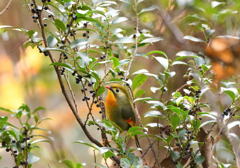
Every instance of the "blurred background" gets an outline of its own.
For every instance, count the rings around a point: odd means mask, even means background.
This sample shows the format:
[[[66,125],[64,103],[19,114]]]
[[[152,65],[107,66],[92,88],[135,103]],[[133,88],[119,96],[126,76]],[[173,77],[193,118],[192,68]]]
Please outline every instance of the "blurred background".
[[[67,159],[82,163],[86,163],[87,167],[93,167],[94,157],[94,151],[83,145],[72,143],[77,140],[88,141],[74,117],[63,96],[55,73],[53,67],[49,66],[50,62],[49,58],[40,53],[37,48],[28,47],[26,50],[22,47],[28,38],[24,34],[14,31],[4,32],[0,28],[0,107],[12,109],[16,109],[23,103],[28,104],[32,110],[40,105],[44,107],[48,110],[40,112],[40,117],[50,117],[54,121],[45,121],[41,126],[50,130],[51,132],[50,136],[54,138],[55,141],[53,145],[46,143],[38,143],[41,149],[34,149],[33,153],[42,159],[34,164],[33,167],[48,167],[55,168],[64,166],[59,164],[59,160]],[[188,14],[202,14],[201,11],[195,9],[193,5],[198,5],[203,8],[207,8],[211,5],[211,1],[177,0],[146,0],[139,5],[139,8],[143,8],[148,7],[154,4],[163,8],[172,16],[174,22],[185,35],[193,35],[196,37],[205,38],[200,30],[194,26],[189,24],[193,18],[186,19]],[[163,41],[141,48],[139,52],[146,53],[153,50],[159,50],[165,52],[170,58],[174,58],[177,52],[183,50],[183,46],[178,43],[175,37],[164,24],[159,13],[155,12],[146,12],[140,15],[140,29],[148,29],[155,37],[164,37]],[[23,0],[19,1],[12,1],[9,7],[4,13],[0,15],[0,25],[9,25],[24,28],[28,30],[39,30],[37,26],[32,20],[31,15],[28,11]],[[139,57],[133,64],[132,71],[140,69],[147,69],[152,73],[158,74],[163,69],[156,61],[149,59]],[[123,3],[116,2],[120,4],[115,7],[120,9],[120,16],[128,17],[129,21],[123,22],[122,27],[127,30],[128,34],[134,33],[135,22],[134,19],[134,14],[131,8]],[[171,80],[167,91],[170,93],[180,87],[187,80],[181,77],[185,74],[187,66],[175,66],[173,70],[177,71],[178,75]],[[223,21],[214,26],[217,35],[224,35],[228,33],[232,35],[234,30],[231,23],[226,24],[226,18],[222,18]],[[81,110],[80,115],[85,120],[87,109],[85,103],[82,104],[80,86],[72,84],[74,92],[75,91],[78,104]],[[9,167],[13,166],[13,161],[9,153],[6,153],[4,149],[0,149],[0,154],[3,158],[0,164],[3,167]],[[141,88],[147,88],[145,96],[156,96],[150,91],[149,86],[156,86],[160,85],[152,77]],[[95,126],[91,126],[88,130],[100,140],[100,133]],[[142,114],[148,111],[149,107],[138,102],[138,108]],[[0,12],[4,9],[9,1],[5,0],[0,2]],[[93,110],[95,118],[101,118],[97,108]],[[90,35],[90,43],[94,43],[94,34]],[[210,14],[206,13],[204,17],[210,20]],[[230,22],[240,18],[232,16]],[[166,100],[172,95],[166,94],[164,98]],[[199,44],[194,44],[204,50],[203,46]],[[147,120],[143,120],[144,124],[150,122]],[[47,29],[51,30],[52,28],[50,24]],[[97,157],[98,163],[103,162]],[[0,112],[0,116],[7,114]],[[151,161],[151,155],[147,157]],[[84,2],[90,3],[88,0]],[[129,142],[130,144],[135,142]]]

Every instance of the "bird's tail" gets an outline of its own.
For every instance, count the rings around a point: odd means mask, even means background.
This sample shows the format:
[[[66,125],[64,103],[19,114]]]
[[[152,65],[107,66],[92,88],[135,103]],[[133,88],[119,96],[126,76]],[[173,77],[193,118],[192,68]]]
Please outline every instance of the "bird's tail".
[[[134,136],[134,137],[137,148],[141,148],[137,135]],[[141,155],[142,153],[142,151],[140,150]]]

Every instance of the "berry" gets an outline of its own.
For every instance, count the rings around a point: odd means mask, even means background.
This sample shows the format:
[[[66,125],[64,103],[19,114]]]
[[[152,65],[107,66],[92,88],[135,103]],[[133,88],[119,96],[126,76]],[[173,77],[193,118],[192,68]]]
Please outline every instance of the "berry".
[[[8,146],[6,149],[6,152],[9,152],[10,150],[10,148]]]
[[[95,105],[98,101],[96,100],[94,101]]]
[[[77,18],[77,16],[75,14],[73,17],[73,20],[76,20]]]
[[[99,103],[98,105],[97,103],[96,107],[100,107]]]
[[[105,55],[103,55],[99,58],[104,59],[105,57]]]
[[[73,34],[71,31],[70,36],[74,36],[74,32]]]
[[[12,151],[15,153],[17,153],[17,150]]]
[[[24,150],[24,146],[22,146],[21,149]]]
[[[90,33],[90,31],[88,30],[85,32]]]
[[[43,3],[47,1],[46,0],[42,0]]]
[[[44,23],[45,28],[47,25],[47,23]]]
[[[199,119],[200,120],[202,120],[201,116]]]
[[[48,56],[49,55],[47,51],[44,51],[44,56]]]
[[[91,90],[88,92],[93,93],[94,93],[94,90]]]
[[[136,34],[135,35],[134,33],[133,38],[136,38]]]
[[[65,44],[65,41],[63,40],[60,41],[62,42],[60,43]]]
[[[32,13],[36,13],[36,11],[33,7],[31,10]]]
[[[84,92],[84,89],[81,89],[82,92]]]
[[[87,39],[89,39],[89,36],[87,36]]]
[[[86,37],[87,34],[85,33],[83,33],[83,37]]]
[[[65,60],[69,58],[67,57],[66,55],[64,58]]]
[[[87,27],[87,23],[84,23],[84,27]]]
[[[34,4],[32,3],[29,5],[34,6]]]
[[[74,77],[76,73],[76,72],[75,70],[72,74]]]
[[[67,27],[70,27],[70,24],[67,24]]]
[[[48,9],[47,5],[45,8],[44,6],[44,10],[48,10]]]
[[[85,101],[85,98],[83,98],[82,101]]]
[[[98,131],[100,128],[97,128]]]
[[[48,16],[50,19],[52,15],[50,14]]]
[[[99,111],[100,115],[102,112],[103,111]]]
[[[16,143],[16,139],[15,141],[13,138],[12,143]]]
[[[118,72],[118,75],[121,76],[123,74],[120,70],[120,72]]]
[[[6,142],[4,141],[2,141],[2,146],[6,146]]]

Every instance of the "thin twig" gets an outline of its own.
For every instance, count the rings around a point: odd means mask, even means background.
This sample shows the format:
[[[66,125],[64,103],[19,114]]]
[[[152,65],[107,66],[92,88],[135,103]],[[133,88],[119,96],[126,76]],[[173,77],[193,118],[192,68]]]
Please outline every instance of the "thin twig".
[[[2,15],[8,8],[12,1],[13,0],[10,0],[6,7],[1,11],[3,12],[0,12],[0,15]]]

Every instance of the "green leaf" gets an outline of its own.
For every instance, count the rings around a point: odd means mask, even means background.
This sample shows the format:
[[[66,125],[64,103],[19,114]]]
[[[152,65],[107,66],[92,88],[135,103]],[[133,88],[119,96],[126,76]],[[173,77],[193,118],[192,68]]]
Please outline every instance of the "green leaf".
[[[144,117],[158,117],[163,114],[159,111],[150,111],[146,113],[145,112]]]
[[[28,164],[31,164],[40,160],[40,159],[41,158],[37,157],[31,153],[28,153],[28,159],[27,160]]]
[[[128,131],[128,134],[132,134],[131,133],[136,131],[137,130],[142,129],[140,130],[144,129],[142,127],[132,126],[134,127],[130,127]]]
[[[64,23],[60,20],[59,19],[55,19],[55,23],[54,23],[57,28],[63,30],[64,34],[65,32],[65,27]]]
[[[205,157],[200,155],[196,157],[195,156],[194,160],[198,166],[199,165],[205,160]]]
[[[123,37],[118,39],[113,43],[123,43],[121,44],[130,43],[135,43],[135,41],[131,38],[127,37]]]
[[[65,67],[70,69],[74,69],[69,65],[65,63],[55,62],[50,64],[51,65],[53,65]]]
[[[236,97],[237,92],[238,93],[237,89],[233,88],[221,88],[221,91],[226,94],[234,101],[235,101]]]
[[[39,118],[37,114],[34,114],[34,119],[36,124],[38,122]]]
[[[68,167],[66,168],[74,168],[74,165],[72,161],[68,160],[63,160],[59,161],[59,162],[65,165],[66,166]]]
[[[118,59],[119,58],[113,57],[110,58],[113,60],[113,69],[114,69],[120,65],[120,63]]]
[[[177,115],[171,115],[170,118],[171,124],[174,130],[175,130],[178,125],[180,122],[180,117]]]
[[[33,112],[32,111],[33,114],[41,110],[47,110],[43,107],[39,107],[35,108]]]
[[[12,115],[14,112],[8,109],[1,107],[0,106],[0,110],[11,113]]]
[[[170,154],[173,160],[174,161],[175,161],[180,157],[180,153],[178,151],[174,151],[170,150]]]
[[[179,161],[176,167],[177,168],[183,168],[183,167]]]
[[[153,100],[158,100],[158,99],[150,97],[145,97],[143,98],[138,98],[133,101],[134,103],[140,101]]]
[[[166,69],[168,69],[169,64],[168,63],[168,59],[162,57],[158,57],[152,56],[152,58],[154,58]]]
[[[87,44],[88,42],[88,40],[83,38],[78,38],[80,39],[77,39],[70,43],[69,46],[70,48],[74,49]]]
[[[109,159],[107,158],[111,157],[116,155],[111,151],[110,150],[104,153],[104,159]]]
[[[189,36],[184,36],[183,39],[185,39],[195,42],[204,42],[204,40],[197,38],[196,38],[192,36],[187,35]]]
[[[150,43],[157,42],[163,40],[163,38],[159,37],[152,37],[154,38],[149,38],[143,40],[143,42],[142,40],[140,44],[145,43]]]
[[[147,76],[144,74],[140,74],[136,76],[133,81],[132,85],[132,89],[133,91],[140,86],[147,80]]]
[[[112,24],[120,23],[125,21],[129,19],[125,17],[118,17],[112,21]]]
[[[58,42],[58,41],[54,36],[50,35],[47,37],[47,42],[49,47],[51,48],[55,46]]]
[[[80,140],[73,142],[75,143],[79,143],[90,147],[95,149],[99,151],[100,150],[96,147],[88,143],[86,143]]]
[[[92,61],[92,59],[88,57],[89,56],[85,53],[81,52],[77,52],[78,57],[79,56],[77,59],[81,58],[81,59],[85,65],[89,65],[90,61]]]
[[[135,93],[135,98],[137,98],[144,94],[146,92],[144,90],[140,89]]]
[[[98,89],[97,94],[97,96],[100,96],[103,92],[104,94],[105,89],[105,88],[106,87],[102,86]]]
[[[75,168],[82,168],[83,164],[79,163],[76,163],[75,166]]]
[[[145,53],[146,56],[152,54],[158,54],[162,55],[166,58],[168,58],[166,54],[164,52],[155,50],[150,52],[149,51],[146,55]]]
[[[139,13],[140,14],[144,12],[148,12],[156,9],[159,9],[159,7],[155,5],[153,5],[147,8],[143,8]]]
[[[99,168],[108,168],[106,166],[95,163],[93,164],[95,165]]]

